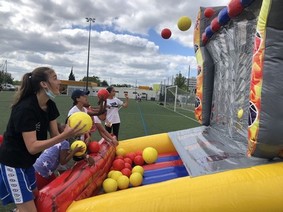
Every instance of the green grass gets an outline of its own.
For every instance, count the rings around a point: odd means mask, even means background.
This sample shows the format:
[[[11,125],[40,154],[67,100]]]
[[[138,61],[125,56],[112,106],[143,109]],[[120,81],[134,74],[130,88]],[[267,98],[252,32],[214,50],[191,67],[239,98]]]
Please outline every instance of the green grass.
[[[153,101],[147,101],[137,102],[134,100],[130,100],[128,108],[122,108],[120,111],[121,123],[119,135],[119,140],[122,140],[139,137],[143,136],[169,132],[185,129],[192,128],[200,125],[195,121],[193,112],[184,110],[185,111],[178,111],[178,113],[167,109],[162,106],[157,102]],[[10,106],[13,100],[14,92],[10,92],[0,92],[0,134],[4,133],[10,114]],[[72,106],[72,101],[70,97],[64,95],[56,97],[55,101],[59,110],[61,115],[57,120],[62,123],[65,122],[66,117],[69,110]],[[4,212],[8,211],[15,206],[12,204],[6,207],[0,206],[0,211]],[[89,97],[90,105],[97,105],[97,101],[96,97]],[[98,132],[93,135],[93,139],[97,140],[100,139]]]

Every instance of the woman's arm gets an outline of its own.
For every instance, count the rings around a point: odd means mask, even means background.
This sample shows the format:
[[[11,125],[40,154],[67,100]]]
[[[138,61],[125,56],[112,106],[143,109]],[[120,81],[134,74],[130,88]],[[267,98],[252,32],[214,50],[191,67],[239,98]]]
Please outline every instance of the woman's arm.
[[[85,126],[79,127],[79,125],[82,123],[80,122],[73,128],[69,127],[68,123],[62,133],[48,139],[44,140],[38,140],[36,136],[36,131],[24,132],[22,134],[26,147],[30,154],[36,154],[66,139],[72,137],[79,135],[81,131]]]
[[[128,107],[129,99],[128,95],[129,94],[125,93],[125,102],[121,105],[125,108],[127,108]]]
[[[88,115],[93,116],[97,116],[102,114],[106,112],[106,108],[107,104],[106,105],[106,100],[102,101],[104,100],[100,100],[99,103],[99,107],[97,108],[90,106],[86,107],[89,109],[87,111]]]
[[[101,123],[95,123],[96,126],[99,132],[99,133],[105,140],[114,144],[117,145],[117,143],[118,143],[116,138],[114,137],[107,131],[106,130],[102,125]]]
[[[56,120],[50,121],[50,125],[49,123],[50,129],[50,137],[54,137],[60,134],[58,128],[58,124]]]

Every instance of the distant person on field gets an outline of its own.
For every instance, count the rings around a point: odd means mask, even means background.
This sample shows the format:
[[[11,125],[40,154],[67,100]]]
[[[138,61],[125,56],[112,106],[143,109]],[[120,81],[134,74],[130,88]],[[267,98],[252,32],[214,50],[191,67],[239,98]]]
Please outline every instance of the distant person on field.
[[[138,102],[141,102],[141,96],[138,92],[137,97]]]
[[[116,137],[118,141],[119,130],[120,126],[120,120],[119,111],[120,107],[122,107],[127,108],[129,100],[128,95],[127,93],[123,94],[125,95],[125,102],[124,102],[116,97],[115,98],[116,92],[114,88],[114,87],[111,86],[107,88],[108,93],[109,91],[109,96],[107,100],[107,113],[105,123],[105,127],[108,132],[111,133],[113,129],[113,133]]]
[[[36,160],[44,150],[63,141],[68,138],[78,135],[84,126],[78,127],[80,124],[79,122],[73,129],[67,125],[62,133],[59,133],[56,119],[60,114],[53,99],[59,94],[60,81],[52,68],[46,67],[39,67],[28,73],[24,74],[20,88],[17,92],[15,101],[12,105],[12,109],[4,137],[3,142],[0,147],[0,195],[3,205],[11,203],[15,203],[18,211],[36,212],[37,210],[34,201],[37,191],[34,164]]]

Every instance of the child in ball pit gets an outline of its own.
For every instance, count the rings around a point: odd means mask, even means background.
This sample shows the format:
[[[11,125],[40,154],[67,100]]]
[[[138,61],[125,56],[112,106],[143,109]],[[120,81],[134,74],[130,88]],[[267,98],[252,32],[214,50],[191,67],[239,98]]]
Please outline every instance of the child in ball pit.
[[[38,190],[42,189],[42,188],[48,184],[56,178],[55,172],[59,165],[64,165],[68,163],[73,157],[77,152],[82,152],[86,150],[84,148],[80,146],[76,146],[73,150],[70,150],[70,144],[68,140],[63,140],[62,142],[55,145],[43,151],[43,152],[40,156],[36,161],[33,166],[35,168],[36,174],[36,182]],[[83,154],[83,158],[87,161],[90,166],[94,164],[94,159],[86,154]],[[59,132],[63,131],[66,125],[62,125],[58,124],[58,128]]]

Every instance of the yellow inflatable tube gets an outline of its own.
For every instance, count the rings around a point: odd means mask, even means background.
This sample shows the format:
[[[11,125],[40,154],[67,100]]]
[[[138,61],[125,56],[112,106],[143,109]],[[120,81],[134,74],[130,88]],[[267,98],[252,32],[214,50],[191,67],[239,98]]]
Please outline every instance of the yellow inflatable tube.
[[[84,212],[97,211],[101,212],[106,211],[124,212],[131,211],[137,212],[152,211],[169,212],[176,211],[180,212],[197,211],[203,212],[208,211],[223,211],[227,212],[232,211],[238,212],[253,211],[282,211],[283,191],[283,163],[275,163],[273,164],[263,165],[249,168],[239,169],[208,175],[191,178],[192,177],[183,177],[163,182],[100,195],[72,203],[67,210],[69,212]],[[118,145],[129,151],[134,151],[144,147],[151,146],[155,147],[161,153],[171,152],[175,149],[166,133],[157,135],[142,137],[123,141]]]

